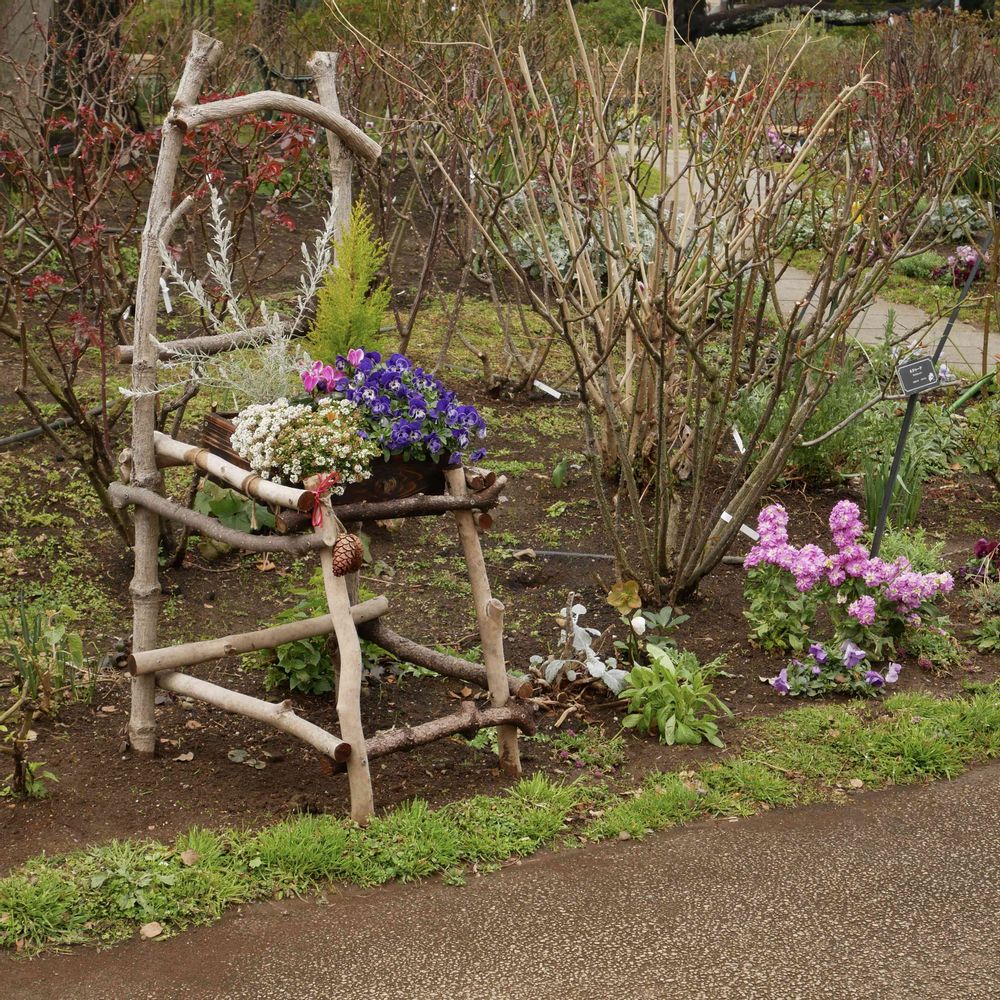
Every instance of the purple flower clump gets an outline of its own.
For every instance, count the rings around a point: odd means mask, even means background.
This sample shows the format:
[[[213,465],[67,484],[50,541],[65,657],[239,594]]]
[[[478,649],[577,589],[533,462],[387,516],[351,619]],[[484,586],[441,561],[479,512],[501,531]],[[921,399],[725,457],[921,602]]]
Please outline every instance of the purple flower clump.
[[[854,618],[862,625],[870,625],[874,623],[876,616],[876,603],[873,597],[866,595],[859,598],[848,606],[848,614]]]
[[[338,377],[326,381],[319,391],[336,392],[357,405],[366,415],[366,434],[381,447],[385,456],[402,453],[408,459],[436,459],[446,457],[448,464],[457,464],[467,457],[470,462],[478,461],[486,455],[485,449],[474,442],[486,436],[486,423],[474,406],[461,404],[453,391],[446,389],[440,380],[412,363],[403,354],[394,354],[384,361],[378,352],[352,348],[345,357],[337,356],[335,370]]]
[[[789,544],[787,532],[788,514],[779,504],[763,508],[758,518],[759,541],[750,551],[744,561],[744,567],[773,566],[792,574],[797,590],[808,592],[824,581],[836,589],[849,580],[860,581],[873,592],[858,598],[848,608],[848,613],[863,625],[874,624],[878,613],[878,598],[886,600],[901,614],[913,612],[925,602],[953,588],[953,579],[949,573],[921,573],[914,571],[905,556],[890,562],[870,557],[859,541],[865,529],[858,506],[854,502],[844,500],[837,503],[831,511],[829,525],[836,551],[828,556],[818,545],[810,543],[798,548]]]

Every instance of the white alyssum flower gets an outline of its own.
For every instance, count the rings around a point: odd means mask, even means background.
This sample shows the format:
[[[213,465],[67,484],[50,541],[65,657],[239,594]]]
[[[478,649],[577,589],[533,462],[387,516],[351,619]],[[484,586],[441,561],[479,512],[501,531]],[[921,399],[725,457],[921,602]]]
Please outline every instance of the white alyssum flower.
[[[345,485],[371,477],[371,462],[379,455],[379,448],[363,434],[361,416],[356,406],[348,400],[327,397],[320,400],[315,408],[305,404],[293,404],[283,397],[271,403],[251,406],[242,411],[234,421],[236,428],[231,439],[234,448],[262,478],[274,478],[295,485],[314,474],[338,473],[340,481],[329,491],[336,495],[343,494]]]

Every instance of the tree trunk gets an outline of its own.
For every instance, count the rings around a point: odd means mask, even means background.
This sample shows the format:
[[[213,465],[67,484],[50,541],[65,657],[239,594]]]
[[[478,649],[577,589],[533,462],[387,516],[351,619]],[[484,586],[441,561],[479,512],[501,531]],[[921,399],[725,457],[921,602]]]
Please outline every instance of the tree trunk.
[[[38,145],[37,130],[31,128],[32,123],[40,123],[43,116],[44,71],[47,54],[47,34],[51,17],[52,0],[0,0],[0,69],[0,105],[12,109],[12,116],[5,113],[0,117],[3,126],[24,149]]]

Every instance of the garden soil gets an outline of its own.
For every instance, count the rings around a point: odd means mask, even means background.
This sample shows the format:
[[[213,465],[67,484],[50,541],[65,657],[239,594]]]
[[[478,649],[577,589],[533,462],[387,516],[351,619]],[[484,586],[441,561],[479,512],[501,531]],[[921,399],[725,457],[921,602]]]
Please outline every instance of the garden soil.
[[[116,837],[168,839],[192,826],[261,826],[294,811],[348,812],[347,782],[316,751],[258,724],[161,691],[157,712],[161,740],[155,758],[141,759],[127,750],[128,676],[106,669],[93,704],[67,705],[54,721],[39,719],[31,756],[59,779],[45,799],[25,801],[0,800],[0,873],[41,852],[58,853]],[[583,622],[604,631],[618,620],[605,598],[614,576],[611,547],[596,511],[573,400],[487,394],[469,370],[443,373],[465,400],[489,409],[490,445],[498,468],[509,473],[508,495],[483,543],[495,593],[506,604],[508,668],[526,671],[531,656],[554,650],[558,633],[555,617],[571,596],[589,609]],[[710,575],[682,610],[690,616],[676,637],[703,659],[727,658],[716,688],[735,715],[722,726],[727,749],[666,747],[626,731],[626,764],[607,777],[615,786],[632,786],[652,770],[682,767],[740,748],[740,719],[779,711],[790,705],[761,680],[780,669],[781,658],[750,648],[743,614],[742,569],[726,564]],[[387,625],[419,641],[461,649],[476,645],[474,616],[453,523],[448,518],[425,518],[370,527],[371,561],[361,573],[363,586],[390,599]],[[194,546],[181,568],[163,571],[162,641],[169,643],[259,628],[295,600],[289,589],[307,581],[310,569],[280,554],[272,560],[234,554],[207,563]],[[373,786],[379,810],[418,796],[436,805],[458,798],[503,789],[495,754],[456,737],[373,763]],[[923,527],[944,539],[946,560],[953,569],[966,561],[977,536],[1000,536],[1000,504],[990,480],[959,472],[927,486],[921,513]],[[472,692],[457,682],[396,672],[391,665],[364,685],[361,705],[366,733],[416,723],[447,713]],[[130,554],[96,516],[79,522],[90,577],[108,597],[113,625],[76,622],[97,655],[112,660],[130,633]],[[852,481],[817,486],[791,479],[765,499],[789,508],[794,542],[827,538],[825,519],[835,500],[857,496]],[[540,730],[545,734],[596,724],[610,737],[619,732],[622,706],[605,694],[577,686],[557,699],[540,699]],[[23,480],[34,504],[77,518],[79,514],[47,499],[48,484],[72,474],[68,456],[39,439],[0,454],[0,466]],[[898,687],[954,694],[968,681],[1000,677],[1000,658],[970,655],[965,667],[937,677],[908,662]],[[0,340],[0,432],[7,434],[32,425],[14,393],[22,367],[12,345]],[[198,675],[241,691],[262,695],[264,671],[250,658],[230,658],[196,668]],[[523,742],[524,772],[569,777],[580,769],[544,741]],[[39,561],[19,563],[16,551],[7,549],[0,587],[43,586],[49,569]],[[296,710],[319,725],[337,730],[332,696],[294,696]],[[17,513],[1,501],[0,530],[30,540],[46,533],[44,525],[20,526]],[[960,591],[944,603],[959,634],[971,627]],[[564,458],[571,463],[566,484],[555,486],[551,470]],[[294,259],[300,234],[293,234],[285,251]],[[741,535],[732,552],[744,553],[749,543]],[[182,496],[187,484],[175,478],[171,489]],[[561,551],[559,556],[532,555],[535,550]]]

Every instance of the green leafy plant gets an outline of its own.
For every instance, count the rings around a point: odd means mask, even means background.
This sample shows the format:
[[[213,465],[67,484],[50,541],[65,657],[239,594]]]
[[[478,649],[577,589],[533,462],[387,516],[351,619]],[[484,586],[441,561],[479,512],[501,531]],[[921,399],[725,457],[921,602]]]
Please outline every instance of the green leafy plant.
[[[993,616],[985,620],[975,628],[973,635],[973,644],[978,652],[983,654],[994,653],[1000,653],[1000,616]]]
[[[901,259],[894,264],[892,270],[908,278],[931,281],[935,278],[934,272],[945,264],[945,258],[934,252],[929,251],[907,258]]]
[[[699,744],[704,740],[716,746],[724,746],[718,734],[717,720],[720,714],[731,715],[731,711],[714,693],[709,678],[718,670],[720,659],[702,667],[694,653],[673,651],[653,646],[649,651],[650,666],[633,666],[621,695],[629,702],[629,712],[621,723],[628,728],[639,728],[647,732],[657,732],[662,744]]]
[[[672,607],[666,606],[657,611],[639,610],[630,617],[628,613],[622,613],[622,621],[627,627],[626,640],[615,640],[614,646],[632,665],[645,663],[647,658],[646,651],[650,646],[662,648],[676,648],[676,641],[669,633],[688,620],[689,616],[685,614],[677,614]]]
[[[791,576],[772,566],[756,566],[748,572],[744,588],[745,605],[743,613],[749,624],[749,638],[753,644],[765,650],[783,650],[801,654],[810,644],[809,633],[816,619],[817,603],[813,595],[799,590]]]
[[[879,555],[885,562],[893,562],[900,557],[905,557],[915,571],[922,573],[943,572],[947,569],[944,557],[944,542],[931,540],[924,528],[918,526],[902,530],[889,525],[882,538]],[[863,538],[864,546],[870,550],[872,532],[866,532]]]
[[[264,506],[256,503],[251,499],[241,495],[235,491],[218,485],[209,480],[204,480],[195,496],[194,505],[195,510],[213,517],[221,522],[224,526],[243,532],[264,528],[273,529],[275,525],[274,515]]]
[[[967,599],[974,618],[978,621],[983,621],[992,617],[1000,617],[1000,579],[996,580],[988,580],[972,588],[967,595]]]
[[[283,688],[305,694],[324,694],[334,689],[335,669],[327,642],[328,636],[316,636],[284,644],[274,649],[261,652],[259,662],[266,669],[265,686],[268,690]],[[322,577],[322,571],[318,566],[304,586],[290,588],[290,593],[299,599],[295,604],[277,613],[270,623],[277,625],[300,621],[329,613]],[[429,671],[397,661],[395,657],[369,642],[362,640],[361,645],[364,674],[371,680],[380,679],[387,669],[397,678],[430,675]],[[362,586],[360,596],[363,601],[373,595]],[[389,660],[388,669],[379,661]],[[472,657],[473,653],[466,653],[460,655]]]
[[[916,523],[922,498],[923,481],[926,475],[926,468],[922,455],[911,448],[904,454],[894,488],[888,511],[889,521],[897,528],[909,528]],[[869,461],[864,462],[864,497],[866,516],[869,523],[873,524],[877,521],[888,487],[891,459],[880,463]]]
[[[991,476],[1000,485],[1000,392],[995,391],[984,400],[968,408],[964,413],[965,427],[961,437],[964,453],[973,469]]]
[[[77,633],[68,631],[67,625],[75,616],[70,608],[51,609],[28,600],[21,593],[9,617],[0,618],[0,665],[9,665],[10,673],[6,694],[9,704],[0,703],[0,753],[10,757],[13,769],[9,782],[0,787],[0,794],[39,797],[45,794],[45,782],[58,780],[52,772],[40,770],[44,765],[28,760],[27,753],[32,741],[31,725],[36,712],[52,715],[63,700],[79,696],[83,680],[87,681],[87,691],[92,697],[95,675],[85,667],[82,637]]]
[[[554,467],[551,476],[553,486],[557,488],[562,488],[566,483],[570,470],[570,459],[563,457]]]
[[[949,674],[953,668],[960,668],[966,663],[967,654],[955,636],[947,629],[948,619],[942,615],[931,621],[924,621],[914,627],[907,629],[901,644],[902,648],[911,656],[915,658],[920,667],[938,674]]]
[[[392,296],[388,282],[375,283],[377,275],[386,258],[387,248],[377,237],[372,217],[363,200],[359,199],[352,208],[349,223],[336,246],[335,262],[328,272],[318,293],[316,317],[308,341],[314,356],[332,362],[338,355],[345,356],[350,348],[360,346],[370,350],[378,345],[378,333]]]
[[[588,767],[600,773],[613,771],[625,763],[626,757],[625,741],[621,733],[611,738],[606,737],[603,731],[597,726],[591,726],[581,730],[570,729],[557,735],[552,741],[552,747],[560,760],[579,768]]]
[[[261,661],[266,668],[265,685],[269,691],[283,686],[290,690],[308,694],[322,694],[333,690],[334,668],[328,649],[326,636],[317,636],[284,644],[261,654]],[[290,623],[329,613],[322,584],[321,570],[317,569],[304,587],[292,588],[292,594],[300,598],[294,605],[278,613],[271,622],[276,625]]]

